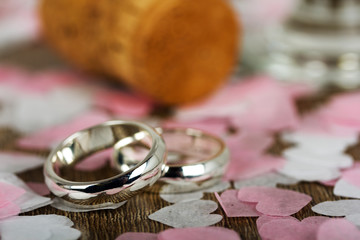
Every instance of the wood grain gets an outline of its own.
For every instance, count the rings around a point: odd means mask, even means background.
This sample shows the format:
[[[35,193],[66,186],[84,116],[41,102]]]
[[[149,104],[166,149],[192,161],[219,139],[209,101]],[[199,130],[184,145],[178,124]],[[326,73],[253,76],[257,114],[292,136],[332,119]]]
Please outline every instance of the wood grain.
[[[158,194],[148,193],[142,193],[129,200],[127,204],[115,210],[105,210],[83,213],[79,213],[65,212],[48,206],[23,214],[24,215],[53,214],[63,215],[69,217],[75,224],[75,228],[79,229],[82,233],[81,239],[114,239],[122,233],[131,231],[142,232],[152,232],[156,233],[169,228],[165,225],[148,219],[148,215],[170,204],[161,199]],[[311,207],[323,201],[343,199],[332,194],[332,187],[328,187],[315,183],[300,183],[293,185],[278,185],[282,188],[289,189],[308,194],[313,198],[310,204],[294,215],[296,218],[301,219],[311,216],[318,215],[311,211]],[[239,233],[243,240],[250,239],[260,239],[256,226],[256,218],[227,218],[223,210],[220,207],[214,212],[223,216],[223,220],[215,225],[232,229]],[[15,147],[15,141],[20,135],[13,131],[8,129],[0,129],[0,150],[11,150],[22,151]],[[328,97],[321,96],[317,98],[313,97],[299,101],[298,107],[302,112],[318,106],[319,102],[324,102]],[[25,181],[43,181],[42,169],[40,168],[29,171],[18,175]],[[272,154],[279,154],[290,145],[281,141],[278,135],[275,135],[274,145],[269,148],[268,152]],[[355,160],[360,160],[360,143],[348,148],[347,153],[353,156]],[[209,199],[217,202],[214,194],[205,194],[204,199]],[[43,156],[47,156],[48,152],[28,151],[29,152]]]

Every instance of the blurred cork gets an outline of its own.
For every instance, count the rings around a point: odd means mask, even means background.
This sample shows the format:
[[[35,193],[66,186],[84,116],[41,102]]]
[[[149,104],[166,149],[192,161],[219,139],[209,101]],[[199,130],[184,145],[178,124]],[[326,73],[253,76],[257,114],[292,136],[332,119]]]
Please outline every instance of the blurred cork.
[[[214,91],[225,82],[236,61],[239,30],[234,14],[225,0],[143,0],[139,1],[129,0],[104,0],[100,1],[84,0],[43,0],[41,4],[40,13],[42,20],[44,34],[49,43],[64,57],[80,68],[90,72],[112,76],[158,101],[165,104],[179,104],[188,103],[202,98]]]

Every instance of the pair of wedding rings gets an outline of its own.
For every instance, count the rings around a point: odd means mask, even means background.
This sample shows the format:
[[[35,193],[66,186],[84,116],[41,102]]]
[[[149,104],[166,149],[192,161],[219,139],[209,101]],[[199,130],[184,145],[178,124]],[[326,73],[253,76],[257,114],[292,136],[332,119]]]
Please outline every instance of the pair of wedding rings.
[[[176,193],[196,191],[210,186],[220,181],[225,170],[229,157],[229,153],[223,141],[217,137],[199,130],[186,128],[163,129],[159,128],[155,129],[141,122],[116,120],[104,123],[75,133],[66,139],[56,148],[50,154],[44,166],[45,181],[52,193],[73,207],[88,209],[96,209],[112,205],[121,204],[139,192],[146,190],[153,192]],[[77,164],[83,162],[90,156],[106,151],[110,153],[110,171],[105,171],[82,173],[76,169]]]

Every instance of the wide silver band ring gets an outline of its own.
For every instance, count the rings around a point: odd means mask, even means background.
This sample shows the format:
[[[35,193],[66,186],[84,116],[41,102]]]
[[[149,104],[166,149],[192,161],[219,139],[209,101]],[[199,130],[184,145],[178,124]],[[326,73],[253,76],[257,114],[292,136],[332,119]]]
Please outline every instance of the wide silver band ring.
[[[155,128],[162,136],[166,145],[168,155],[163,175],[151,188],[145,190],[149,192],[172,193],[182,193],[196,191],[212,186],[221,181],[229,160],[229,152],[224,142],[216,136],[196,129],[188,128]],[[115,147],[115,154],[120,154],[121,157],[114,156],[114,160],[126,158],[127,159],[141,159],[141,156],[136,158],[137,153],[125,148]],[[114,163],[120,168],[122,164]]]
[[[161,136],[152,128],[146,124],[133,121],[125,121],[117,120],[107,122],[75,133],[62,142],[60,145],[51,152],[44,166],[44,170],[45,182],[53,194],[62,199],[64,203],[69,204],[73,207],[88,209],[95,209],[115,204],[120,204],[155,183],[162,176],[165,169],[166,149],[165,144]],[[100,151],[115,147],[118,149],[141,149],[144,158],[137,162],[127,162],[125,158],[117,153],[117,159],[118,169],[113,176],[98,179],[91,181],[85,181],[79,176],[71,175],[74,166],[85,159],[90,155]]]

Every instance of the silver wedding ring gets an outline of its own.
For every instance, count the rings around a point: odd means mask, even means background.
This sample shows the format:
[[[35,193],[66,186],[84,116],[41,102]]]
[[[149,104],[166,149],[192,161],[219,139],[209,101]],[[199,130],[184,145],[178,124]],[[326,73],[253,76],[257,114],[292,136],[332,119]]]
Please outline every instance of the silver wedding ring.
[[[162,174],[166,157],[166,149],[165,144],[162,138],[154,129],[143,123],[132,121],[110,121],[105,123],[83,130],[72,135],[65,140],[55,149],[50,154],[44,166],[45,182],[53,194],[62,199],[65,203],[73,205],[77,207],[95,209],[114,204],[120,204],[154,183]],[[114,175],[103,179],[102,178],[91,181],[82,181],[82,177],[72,176],[77,163],[85,159],[90,155],[114,147],[114,145],[126,147],[138,148],[146,148],[147,152],[143,159],[134,165],[128,165],[126,161],[122,162],[121,169],[114,171]]]
[[[141,191],[168,193],[178,193],[196,191],[213,185],[221,180],[229,159],[229,152],[223,141],[217,137],[199,130],[188,128],[161,129],[161,128],[154,129],[146,124],[134,121],[122,121],[118,120],[104,123],[75,133],[62,142],[58,147],[51,152],[44,166],[45,181],[52,193],[61,199],[64,203],[76,208],[95,209],[105,207],[109,205],[119,205]],[[104,171],[96,172],[90,172],[86,174],[76,171],[76,165],[87,159],[87,157],[100,152],[111,150],[109,174],[104,176]]]

